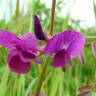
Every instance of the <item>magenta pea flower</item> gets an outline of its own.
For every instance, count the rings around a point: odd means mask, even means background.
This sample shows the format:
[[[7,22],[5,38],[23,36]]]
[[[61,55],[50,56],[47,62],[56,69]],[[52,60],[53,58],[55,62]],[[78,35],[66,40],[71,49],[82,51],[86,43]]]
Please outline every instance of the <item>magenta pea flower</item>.
[[[85,42],[84,34],[83,36],[81,33],[74,30],[67,30],[65,31],[60,33],[52,37],[51,38],[51,39],[47,37],[48,39],[47,40],[47,44],[45,48],[45,52],[44,50],[45,55],[50,55],[48,56],[53,55],[54,55],[53,62],[52,66],[53,65],[55,67],[65,67],[66,64],[70,64],[71,63],[71,59],[76,56],[79,56],[84,46]],[[34,29],[35,34],[37,37],[39,40],[46,40],[46,39],[41,38],[45,36],[46,35],[42,32],[44,31],[38,31],[43,29],[41,28],[43,27],[41,27],[35,26],[39,24],[39,26],[41,26],[40,23],[40,22],[37,16],[34,18],[34,22],[35,30]],[[38,24],[36,23],[37,21],[38,23]],[[40,36],[39,34],[41,34],[41,36]],[[38,38],[39,36],[41,37],[39,38]]]
[[[74,30],[67,30],[65,31],[60,33],[52,37],[48,42],[45,48],[45,54],[48,55],[53,55],[54,53],[53,64],[51,64],[55,67],[65,67],[65,65],[71,63],[71,58],[76,57],[74,56],[79,56],[84,46],[85,42],[84,36],[79,32],[78,32]]]
[[[39,57],[39,52],[40,48],[38,42],[36,38],[32,33],[28,33],[22,36],[18,37],[14,34],[10,32],[3,30],[1,31],[0,32],[0,45],[2,45],[10,49],[10,50],[7,60],[10,70],[14,72],[24,74],[22,73],[27,73],[30,69],[30,63],[31,61],[35,61],[39,62],[36,58],[38,55]]]

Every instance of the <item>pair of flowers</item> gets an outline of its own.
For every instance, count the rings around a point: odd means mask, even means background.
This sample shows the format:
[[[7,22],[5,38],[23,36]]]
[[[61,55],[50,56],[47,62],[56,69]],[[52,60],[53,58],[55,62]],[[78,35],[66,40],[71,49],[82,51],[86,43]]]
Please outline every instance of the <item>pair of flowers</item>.
[[[2,45],[10,49],[10,51],[7,60],[10,70],[14,72],[23,74],[28,72],[30,69],[30,62],[34,61],[40,64],[42,64],[43,63],[36,58],[41,55],[41,49],[38,40],[45,40],[46,42],[46,43],[45,47],[43,51],[45,55],[54,55],[53,61],[52,65],[55,67],[65,67],[66,64],[70,64],[71,62],[71,58],[76,57],[74,56],[79,56],[83,48],[85,43],[85,39],[83,35],[81,33],[74,30],[67,30],[49,38],[48,37],[43,31],[40,22],[39,18],[36,16],[34,16],[34,29],[35,35],[31,33],[28,33],[22,36],[17,36],[14,34],[5,30],[0,31],[0,45]]]

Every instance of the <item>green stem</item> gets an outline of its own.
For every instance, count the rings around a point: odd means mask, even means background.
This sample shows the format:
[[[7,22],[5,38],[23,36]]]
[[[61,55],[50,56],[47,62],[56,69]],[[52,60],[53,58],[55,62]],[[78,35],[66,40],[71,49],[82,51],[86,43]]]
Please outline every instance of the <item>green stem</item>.
[[[42,68],[42,71],[39,78],[40,79],[38,83],[36,91],[35,96],[39,96],[42,85],[46,72],[47,67],[49,59],[51,58],[49,57],[47,57],[45,62]],[[50,31],[50,35],[54,34],[53,33],[54,21],[55,10],[56,0],[52,0],[52,7],[51,16],[51,20]]]
[[[45,62],[42,68],[42,70],[41,74],[39,78],[40,79],[38,84],[37,87],[36,91],[35,96],[39,96],[41,87],[44,79],[47,67],[49,59],[51,58],[47,57]]]
[[[51,18],[50,31],[50,35],[53,35],[54,24],[54,20],[55,12],[56,0],[52,0],[52,9],[51,14]]]
[[[86,39],[96,39],[96,36],[85,36]]]

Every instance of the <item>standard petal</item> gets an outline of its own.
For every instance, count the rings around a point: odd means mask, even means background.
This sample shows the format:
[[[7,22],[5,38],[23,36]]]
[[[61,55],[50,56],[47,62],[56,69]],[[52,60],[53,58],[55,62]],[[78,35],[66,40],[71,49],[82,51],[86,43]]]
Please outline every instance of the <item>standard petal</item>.
[[[41,26],[39,18],[35,15],[34,18],[34,30],[36,37],[40,40],[47,40],[47,37],[44,33],[42,29],[42,26]]]
[[[26,50],[33,53],[34,52],[40,49],[38,41],[35,36],[31,33],[28,33],[20,37],[21,41],[22,39],[21,45],[24,49],[25,50]]]
[[[45,53],[46,55],[50,55],[54,53],[63,49],[68,51],[68,53],[74,56],[79,55],[84,46],[85,42],[85,38],[84,37],[81,33],[74,30],[68,30],[63,32],[62,32],[54,36],[52,36],[54,37],[50,39],[47,44],[45,48]]]
[[[72,37],[68,38],[70,42],[70,43],[67,50],[70,55],[75,56],[79,56],[84,47],[85,41],[85,36],[83,35],[79,32],[72,30],[70,30],[70,34],[71,36]],[[67,34],[67,31],[66,32]]]
[[[71,59],[71,57],[67,54],[65,50],[60,50],[62,51],[58,51],[54,57],[53,61],[53,65],[52,63],[53,67],[63,67],[63,68],[67,65],[65,64],[69,64]]]
[[[11,48],[15,48],[16,45],[20,40],[16,35],[12,33],[5,30],[1,30],[3,31],[0,31],[0,45],[4,45],[3,46],[13,49]]]
[[[8,57],[7,62],[8,60],[9,67],[11,71],[18,73],[23,74],[28,72],[30,68],[30,63],[29,62],[25,62],[21,61],[19,54],[18,56],[18,51],[14,50],[13,50],[9,53]]]

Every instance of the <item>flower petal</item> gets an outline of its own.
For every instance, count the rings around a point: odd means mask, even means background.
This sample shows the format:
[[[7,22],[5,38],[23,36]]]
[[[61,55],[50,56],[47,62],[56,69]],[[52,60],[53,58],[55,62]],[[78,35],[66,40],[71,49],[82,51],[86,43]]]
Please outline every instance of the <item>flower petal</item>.
[[[45,94],[44,93],[40,93],[40,96],[45,96]]]
[[[52,37],[48,42],[45,48],[45,54],[47,55],[51,55],[56,52],[61,50],[62,47],[63,37],[58,36],[60,35],[56,35]]]
[[[54,57],[53,61],[53,65],[52,63],[53,67],[63,67],[63,69],[66,65],[66,64],[70,63],[71,57],[67,54],[65,50],[60,50],[62,51],[58,51]]]
[[[13,49],[11,48],[15,48],[15,46],[20,40],[16,35],[12,33],[5,30],[1,30],[3,31],[0,31],[0,45],[4,45],[3,46]]]
[[[23,49],[23,51],[22,49],[19,53],[21,60],[25,62],[29,62],[35,59],[36,59],[37,56],[39,56],[39,52],[38,52],[40,48],[39,49],[39,44],[35,36],[31,33],[28,33],[19,38],[22,40],[21,45]]]
[[[35,59],[38,55],[39,54],[33,53],[33,54],[29,52],[25,51],[20,51],[22,52],[19,52],[20,57],[23,62],[30,62]]]
[[[71,29],[70,33],[71,37],[69,38],[68,38],[70,42],[68,49],[67,48],[68,53],[72,55],[73,56],[79,56],[79,54],[80,54],[84,47],[85,41],[85,39],[84,34],[83,36],[80,32],[72,31]],[[66,30],[66,32],[67,32],[67,31]]]
[[[40,49],[38,41],[35,36],[31,33],[28,33],[20,37],[21,41],[22,39],[21,45],[23,46],[24,50],[26,50],[33,53],[34,52]]]
[[[9,53],[8,57],[7,62],[8,60],[9,67],[11,71],[18,73],[23,74],[28,72],[30,68],[30,63],[29,62],[25,62],[21,61],[21,60],[18,54],[18,51],[14,50],[13,50]]]
[[[62,32],[54,36],[52,36],[54,37],[50,39],[47,44],[45,49],[45,53],[46,55],[50,55],[63,49],[68,51],[68,53],[75,56],[80,54],[80,53],[83,48],[85,43],[85,39],[83,35],[81,33],[74,30],[68,30],[63,32]]]
[[[45,94],[44,93],[40,93],[39,96],[45,96]],[[31,95],[34,96],[34,94]]]
[[[42,29],[42,26],[41,26],[39,18],[35,15],[34,18],[34,30],[36,37],[40,40],[47,40],[47,37],[44,33]]]
[[[43,62],[36,58],[39,54],[33,53],[33,54],[26,51],[23,51],[19,52],[19,55],[22,61],[25,62],[29,62],[33,61],[37,63],[38,64],[43,64]]]

